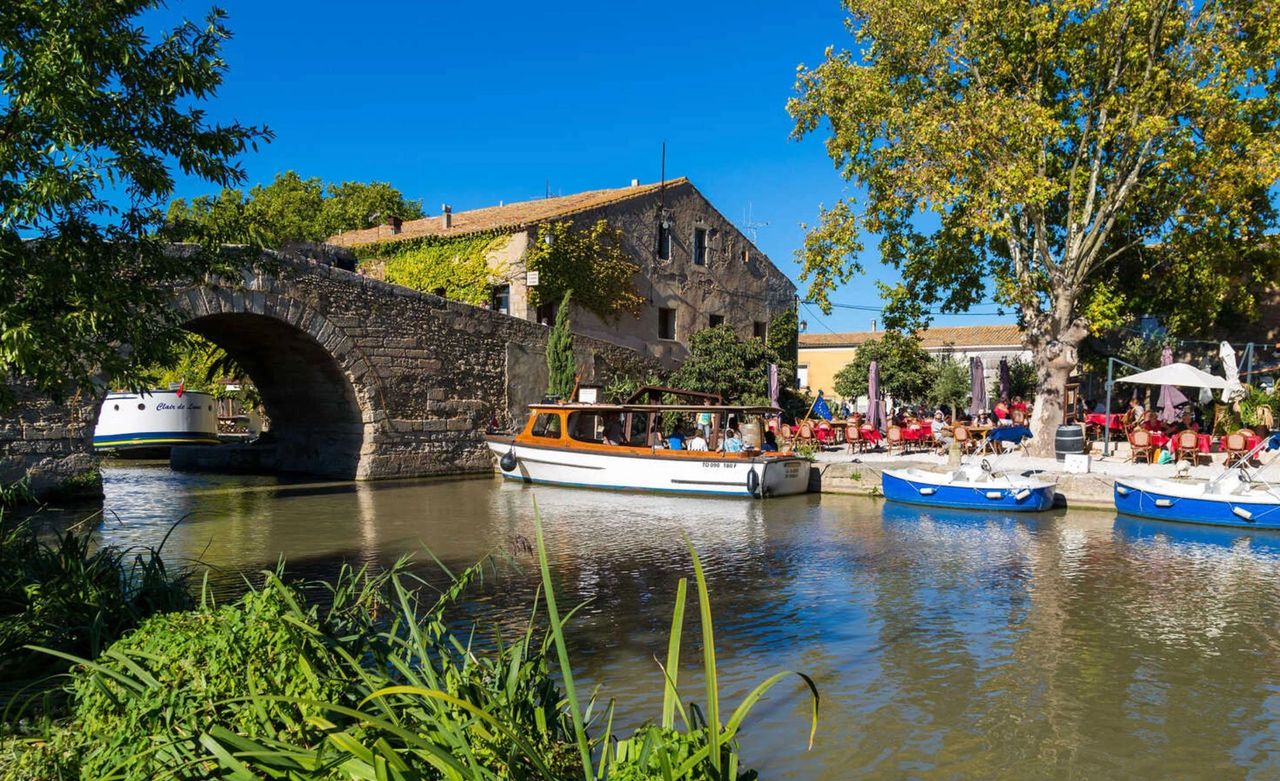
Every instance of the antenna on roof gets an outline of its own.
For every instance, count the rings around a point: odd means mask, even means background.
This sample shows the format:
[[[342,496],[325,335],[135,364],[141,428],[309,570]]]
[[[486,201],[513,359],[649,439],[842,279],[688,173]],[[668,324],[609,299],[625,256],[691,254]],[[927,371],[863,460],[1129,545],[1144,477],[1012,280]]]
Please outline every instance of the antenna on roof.
[[[544,198],[549,200],[550,196],[549,177],[545,181],[545,187]]]
[[[757,243],[758,229],[770,226],[768,222],[754,222],[752,219],[752,204],[750,201],[747,208],[744,212],[744,219],[741,227],[743,232],[748,235],[753,243]]]

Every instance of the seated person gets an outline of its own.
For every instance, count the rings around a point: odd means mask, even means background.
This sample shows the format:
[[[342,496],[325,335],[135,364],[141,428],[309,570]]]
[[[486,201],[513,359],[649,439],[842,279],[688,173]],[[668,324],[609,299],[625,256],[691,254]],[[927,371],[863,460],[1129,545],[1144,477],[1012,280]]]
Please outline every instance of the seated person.
[[[667,448],[674,450],[681,450],[685,449],[685,437],[681,427],[678,425],[673,428],[671,433],[667,438]]]
[[[1016,426],[1027,426],[1026,414],[1024,411],[1015,409],[1011,413],[1009,421],[1009,425]]]
[[[1188,429],[1200,434],[1201,429],[1198,423],[1194,421],[1191,410],[1185,410],[1177,422],[1173,425],[1173,433],[1179,433]]]
[[[1023,400],[1020,396],[1015,396],[1010,405],[1010,411],[1021,411],[1025,416],[1029,411],[1028,405]]]
[[[744,443],[736,429],[731,428],[726,431],[726,433],[721,444],[721,451],[728,453],[735,453],[742,452],[744,448]]]
[[[1164,433],[1166,429],[1165,424],[1159,420],[1154,410],[1150,410],[1145,412],[1140,424],[1141,428],[1151,433]]]
[[[998,426],[1010,425],[1010,409],[1007,400],[1002,398],[996,404],[993,410],[993,415]]]
[[[982,426],[988,426],[992,425],[992,421],[990,413],[985,410],[981,410],[975,420],[975,425]]]
[[[764,435],[764,441],[761,447],[761,452],[778,452],[778,449],[776,435],[773,431],[767,431]]]
[[[708,443],[701,428],[695,428],[691,437],[685,443],[685,449],[692,451],[708,451]]]
[[[950,447],[954,440],[953,429],[947,422],[943,412],[940,408],[935,413],[930,425],[932,435],[939,444],[941,452]]]
[[[648,439],[648,443],[650,447],[659,448],[666,448],[666,438],[662,433],[660,423],[655,421],[649,432]]]

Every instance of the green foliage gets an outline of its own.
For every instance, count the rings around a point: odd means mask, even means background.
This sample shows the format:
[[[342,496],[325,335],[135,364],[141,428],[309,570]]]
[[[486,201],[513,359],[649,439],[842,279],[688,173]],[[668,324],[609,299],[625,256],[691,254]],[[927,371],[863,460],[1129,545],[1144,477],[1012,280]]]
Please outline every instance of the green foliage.
[[[481,305],[489,300],[493,278],[505,274],[505,269],[491,268],[488,254],[506,245],[508,236],[469,235],[464,237],[443,238],[435,237],[398,247],[392,241],[382,244],[390,251],[383,255],[371,255],[371,248],[363,248],[357,251],[358,257],[385,257],[385,281],[427,292],[443,289],[445,297],[475,305]]]
[[[1010,398],[1018,396],[1028,400],[1034,398],[1037,379],[1037,373],[1035,367],[1031,362],[1016,358],[1008,362],[1010,378]],[[997,375],[995,387],[996,391],[991,394],[992,399],[998,396],[999,380]]]
[[[1114,324],[1155,305],[1200,328],[1226,315],[1248,316],[1257,288],[1275,282],[1277,263],[1264,238],[1277,223],[1273,184],[1280,176],[1280,91],[1273,88],[1280,55],[1274,3],[1202,3],[1159,0],[1083,0],[1055,3],[990,0],[945,4],[927,0],[845,0],[853,51],[828,50],[820,66],[800,69],[796,97],[788,103],[798,137],[830,127],[827,150],[844,177],[866,192],[862,203],[825,212],[802,257],[810,298],[827,307],[826,292],[850,277],[861,231],[880,236],[880,256],[901,273],[901,282],[885,289],[887,327],[915,330],[936,310],[962,311],[990,297],[1016,309],[1043,377],[1035,441],[1047,447],[1061,411],[1062,391],[1094,316]],[[1259,269],[1251,269],[1239,255],[1257,252]]]
[[[522,635],[472,645],[475,628],[452,631],[447,616],[482,570],[480,564],[459,575],[431,604],[418,601],[423,592],[406,572],[407,558],[380,576],[344,568],[333,584],[287,584],[269,573],[264,585],[235,603],[152,619],[93,663],[86,660],[70,679],[75,709],[66,721],[46,724],[39,739],[10,742],[6,778],[122,778],[455,779],[478,780],[643,778],[698,779],[754,779],[753,771],[739,771],[738,735],[754,704],[791,673],[777,673],[752,689],[726,719],[721,720],[710,601],[701,562],[690,547],[699,605],[706,700],[702,708],[681,702],[679,681],[687,581],[678,584],[663,679],[663,712],[658,726],[646,721],[630,738],[612,735],[613,705],[579,700],[539,517],[534,533],[542,585],[537,614],[545,617],[546,632],[538,632],[532,619]],[[818,693],[811,679],[798,675],[812,696],[810,746],[817,726]]]
[[[920,345],[920,340],[914,335],[909,336],[895,331],[886,331],[881,338],[870,340],[858,346],[854,359],[835,374],[835,392],[843,398],[855,398],[867,395],[870,363],[877,360],[880,376],[881,391],[890,395],[898,402],[913,403],[925,400],[934,386],[937,365]]]
[[[1159,367],[1163,349],[1167,346],[1173,346],[1176,340],[1171,338],[1145,334],[1129,336],[1122,341],[1116,353],[1116,357],[1144,370]]]
[[[293,170],[277,174],[271,184],[254,186],[246,197],[239,189],[225,188],[216,196],[198,196],[190,202],[180,198],[169,204],[166,219],[166,234],[171,240],[259,245],[277,248],[290,241],[321,241],[340,232],[373,227],[392,215],[407,220],[422,217],[421,202],[406,200],[397,189],[383,182],[325,184],[318,178],[303,179]]]
[[[947,354],[934,357],[934,377],[927,395],[927,401],[932,406],[946,405],[953,408],[965,409],[971,399],[972,382],[969,367]]]
[[[696,332],[689,341],[689,354],[682,365],[672,374],[670,381],[674,387],[701,392],[719,394],[726,402],[755,406],[768,406],[768,364],[778,360],[763,341],[754,338],[742,340],[730,325],[723,324]]]
[[[607,321],[615,320],[623,313],[638,315],[646,300],[636,291],[634,278],[640,269],[632,260],[626,249],[622,231],[603,219],[581,230],[568,220],[540,225],[525,255],[526,269],[539,272],[539,285],[529,290],[531,303],[538,305],[557,301],[572,290],[578,305]]]
[[[94,546],[89,534],[70,530],[43,539],[29,523],[0,523],[0,683],[9,685],[59,672],[62,667],[56,659],[24,648],[36,645],[92,659],[111,643],[154,613],[190,607],[191,601],[185,585],[186,574],[168,571],[157,549],[136,550]]]
[[[768,325],[766,333],[766,345],[779,363],[779,383],[785,389],[795,389],[798,381],[797,377],[799,321],[796,309],[788,309],[775,316]]]
[[[547,396],[568,400],[571,396],[576,382],[577,370],[570,327],[570,304],[572,292],[566,290],[557,310],[555,322],[548,336],[546,354],[548,369],[548,379]]]
[[[225,187],[244,179],[235,157],[271,134],[261,127],[210,121],[206,101],[216,93],[226,71],[220,47],[230,36],[223,11],[213,10],[201,25],[185,21],[171,29],[160,28],[159,0],[89,4],[67,0],[8,0],[0,6],[0,245],[0,372],[23,374],[56,399],[104,374],[126,385],[136,379],[139,368],[164,360],[178,336],[178,316],[168,304],[172,288],[230,268],[233,258],[207,251],[174,256],[158,233],[164,219],[159,207],[173,195],[175,171]]]

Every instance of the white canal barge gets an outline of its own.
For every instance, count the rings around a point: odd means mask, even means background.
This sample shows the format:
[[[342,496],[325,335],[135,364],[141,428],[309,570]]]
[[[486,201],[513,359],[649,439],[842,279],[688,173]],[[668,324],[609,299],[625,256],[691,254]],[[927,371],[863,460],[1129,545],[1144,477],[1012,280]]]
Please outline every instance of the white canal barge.
[[[218,444],[218,419],[213,396],[203,392],[174,389],[137,393],[117,392],[108,394],[101,407],[93,439],[94,448],[100,451],[118,451],[166,449],[171,446],[193,444]]]
[[[578,402],[531,404],[528,422],[516,436],[488,435],[487,442],[497,457],[504,477],[525,482],[610,489],[735,496],[761,498],[805,493],[808,489],[810,465],[806,459],[787,453],[761,451],[760,424],[751,420],[777,413],[770,407],[738,407],[704,403],[680,404],[646,403],[604,404]],[[656,433],[672,413],[706,429],[709,450],[699,451],[663,447]],[[742,427],[745,447],[736,453],[718,449],[727,426]],[[670,395],[688,397],[701,395],[664,388],[645,388],[632,397]]]

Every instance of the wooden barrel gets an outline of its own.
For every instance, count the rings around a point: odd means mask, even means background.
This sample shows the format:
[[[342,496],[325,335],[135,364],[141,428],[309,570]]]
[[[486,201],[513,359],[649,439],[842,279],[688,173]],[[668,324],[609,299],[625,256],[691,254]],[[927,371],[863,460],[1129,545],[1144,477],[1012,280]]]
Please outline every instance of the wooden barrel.
[[[1071,425],[1060,425],[1057,429],[1055,435],[1055,452],[1057,460],[1062,461],[1066,454],[1084,454],[1085,439],[1083,426],[1076,424]]]

